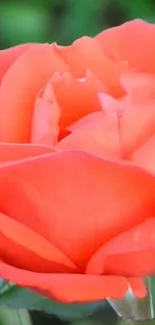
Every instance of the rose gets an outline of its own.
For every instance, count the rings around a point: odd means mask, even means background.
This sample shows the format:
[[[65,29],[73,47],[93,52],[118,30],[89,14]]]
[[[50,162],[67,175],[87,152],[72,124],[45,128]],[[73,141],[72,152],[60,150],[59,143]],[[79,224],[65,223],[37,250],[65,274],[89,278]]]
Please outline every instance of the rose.
[[[98,35],[94,38],[84,37],[78,40],[68,47],[44,44],[34,44],[18,46],[7,50],[0,51],[1,66],[0,81],[1,79],[0,102],[0,140],[4,142],[33,143],[56,146],[61,150],[78,149],[91,152],[97,155],[111,158],[132,160],[137,164],[147,168],[154,169],[154,155],[151,149],[154,144],[154,77],[155,69],[154,50],[153,46],[155,29],[154,25],[139,20],[135,20],[118,27],[107,30]],[[143,43],[147,44],[144,49]]]
[[[59,47],[54,44],[50,45],[45,44],[41,45],[28,45],[20,46],[6,50],[0,52],[2,65],[0,102],[1,112],[1,124],[0,139],[1,141],[25,143],[30,142],[41,143],[53,145],[57,139],[58,131],[60,138],[68,131],[67,126],[78,120],[89,113],[101,110],[101,105],[97,96],[98,92],[102,92],[107,89],[117,96],[122,94],[122,88],[119,81],[120,72],[125,69],[126,63],[114,59],[103,53],[98,42],[93,38],[85,37],[76,41],[72,46],[67,48]],[[58,119],[60,128],[58,130]]]
[[[87,115],[79,121],[68,127],[70,134],[62,139],[56,146],[62,150],[75,149],[93,153],[97,156],[129,161],[152,171],[155,170],[154,146],[155,142],[155,111],[154,106],[155,102],[155,66],[153,40],[155,33],[155,25],[150,24],[142,21],[137,20],[122,25],[116,28],[109,29],[96,36],[95,40],[97,41],[104,54],[111,58],[115,64],[115,69],[117,66],[117,76],[109,70],[110,81],[113,87],[109,87],[104,74],[104,82],[101,75],[100,78],[104,84],[105,90],[98,90],[98,100],[100,98],[101,110]],[[101,63],[100,65],[101,73],[103,72]]]
[[[11,142],[39,142],[52,145],[58,132],[56,123],[59,119],[59,138],[68,132],[68,126],[80,119],[80,118],[93,112],[100,111],[101,107],[97,94],[106,90],[117,97],[122,95],[124,91],[120,83],[119,77],[121,72],[127,68],[127,63],[114,57],[106,51],[102,51],[101,45],[95,38],[83,37],[68,47],[61,47],[54,44],[34,44],[18,46],[10,49],[4,50],[0,52],[1,66],[1,72],[0,76],[1,84],[0,104],[1,110],[1,127],[0,140]]]
[[[2,80],[0,94],[1,122],[0,171],[0,186],[1,190],[0,217],[0,276],[19,285],[29,287],[49,296],[65,301],[89,301],[103,299],[107,297],[122,298],[127,292],[130,286],[137,297],[144,297],[147,293],[141,277],[155,273],[154,255],[155,251],[154,239],[155,183],[152,148],[154,139],[154,55],[151,41],[154,37],[154,26],[140,21],[134,21],[119,27],[105,31],[94,39],[85,38],[78,41],[68,48],[42,45],[31,45],[29,49],[17,48],[8,51],[14,51],[14,58],[19,50],[24,52],[7,71]],[[143,46],[141,42],[145,37],[148,43],[143,61],[141,53]],[[7,68],[11,63],[10,52],[2,52],[2,57],[7,58]],[[138,45],[137,52],[131,52],[131,44]],[[31,142],[31,144],[18,144],[4,143],[9,142]],[[57,73],[53,76],[54,71],[64,72],[68,69],[69,73]],[[125,42],[131,40],[130,48]]]

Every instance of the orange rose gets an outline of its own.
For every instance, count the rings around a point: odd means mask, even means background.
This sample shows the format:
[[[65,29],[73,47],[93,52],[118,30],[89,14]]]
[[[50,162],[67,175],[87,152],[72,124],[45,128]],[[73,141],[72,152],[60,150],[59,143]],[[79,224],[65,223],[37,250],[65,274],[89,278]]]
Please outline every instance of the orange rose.
[[[154,48],[155,26],[141,21],[136,20],[106,31],[93,38],[85,37],[78,40],[69,47],[61,47],[54,45],[26,45],[7,50],[1,51],[0,58],[2,63],[0,97],[0,186],[1,190],[0,215],[0,276],[19,285],[32,288],[50,297],[54,297],[66,302],[99,300],[107,297],[118,298],[124,297],[130,287],[137,297],[144,297],[147,293],[141,277],[155,273],[155,217],[155,162],[153,149],[155,141],[155,109],[154,105],[155,75],[155,63]]]

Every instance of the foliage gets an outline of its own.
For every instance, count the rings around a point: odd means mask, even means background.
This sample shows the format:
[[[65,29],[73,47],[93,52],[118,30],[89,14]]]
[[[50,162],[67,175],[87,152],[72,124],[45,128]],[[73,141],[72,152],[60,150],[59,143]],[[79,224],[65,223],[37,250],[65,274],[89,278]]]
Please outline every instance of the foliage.
[[[129,1],[119,0],[77,0],[29,0],[25,1],[17,0],[14,1],[10,0],[2,0],[0,3],[0,44],[1,48],[7,47],[24,42],[50,42],[55,41],[62,44],[69,44],[79,37],[86,34],[92,36],[107,27],[117,25],[123,22],[137,17],[151,21],[155,21],[155,2],[152,0],[133,0]]]

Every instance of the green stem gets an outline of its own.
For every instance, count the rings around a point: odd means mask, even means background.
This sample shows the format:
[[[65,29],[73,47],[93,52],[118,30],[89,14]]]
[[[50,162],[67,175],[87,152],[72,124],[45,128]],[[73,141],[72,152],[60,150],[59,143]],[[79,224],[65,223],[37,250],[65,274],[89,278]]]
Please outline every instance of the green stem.
[[[1,307],[0,310],[0,325],[32,325],[31,319],[29,313],[26,309],[10,309],[6,307]]]

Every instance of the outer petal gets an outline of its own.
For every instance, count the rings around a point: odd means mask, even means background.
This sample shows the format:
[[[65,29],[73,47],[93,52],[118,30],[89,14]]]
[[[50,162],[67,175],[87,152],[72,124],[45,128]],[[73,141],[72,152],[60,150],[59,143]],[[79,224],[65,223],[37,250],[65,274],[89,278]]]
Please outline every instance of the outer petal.
[[[111,55],[109,56],[107,52],[103,53],[97,41],[89,37],[82,37],[76,41],[70,46],[66,47],[56,46],[57,51],[58,51],[70,67],[72,73],[77,77],[85,77],[86,70],[89,69],[98,77],[101,79],[105,86],[113,95],[117,97],[121,96],[124,92],[120,84],[120,74],[127,69],[127,63],[119,60]]]
[[[19,56],[23,54],[27,50],[36,46],[35,44],[22,44],[24,45],[20,45],[16,46],[3,50],[0,51],[0,84],[2,80],[2,79],[7,71],[14,62],[14,61],[18,59]]]
[[[87,269],[87,274],[116,274],[129,277],[130,276],[146,276],[155,274],[155,262],[154,258],[155,254],[155,218],[147,220],[143,223],[117,236],[110,241],[99,249],[93,256],[88,264]]]
[[[2,212],[7,214],[39,233],[50,241],[60,249],[84,270],[86,264],[92,255],[101,245],[114,236],[139,223],[151,216],[155,214],[155,178],[150,174],[134,166],[103,160],[86,153],[85,152],[60,152],[24,160],[19,163],[8,164],[0,169],[0,174],[1,202],[0,207]]]
[[[75,272],[76,268],[74,264],[60,251],[50,243],[44,239],[44,238],[37,234],[29,228],[12,219],[6,215],[0,213],[0,222],[1,226],[0,231],[0,259],[21,269],[25,269],[38,272]]]
[[[128,282],[125,278],[121,277],[113,276],[89,276],[77,274],[76,275],[70,274],[40,274],[17,269],[6,264],[0,261],[0,276],[5,279],[14,282],[19,285],[27,287],[36,290],[45,295],[51,298],[51,297],[67,303],[72,302],[85,302],[98,300],[104,299],[108,297],[115,298],[121,298],[125,295],[128,290]]]
[[[134,154],[133,157],[134,164],[135,163],[140,166],[154,173],[155,171],[155,149],[154,151],[155,145],[155,134],[147,140]]]
[[[95,39],[98,43],[103,51],[107,51],[108,53],[113,55],[117,57],[121,60],[124,60],[128,62],[130,67],[135,67],[140,71],[149,73],[150,72],[155,72],[155,62],[154,58],[155,54],[155,45],[154,41],[155,35],[155,25],[138,19],[130,21],[118,27],[111,28],[104,31],[95,37]]]
[[[38,91],[41,89],[55,71],[67,71],[67,66],[63,60],[56,54],[52,45],[44,44],[46,45],[39,45],[35,48],[27,51],[13,64],[6,74],[1,85],[0,96],[0,141],[11,142],[30,142],[31,121],[33,112],[33,108]]]
[[[140,299],[144,298],[148,294],[147,289],[144,282],[144,279],[139,277],[132,277],[128,278],[128,279],[130,286],[130,288],[135,296]]]
[[[121,79],[122,84],[128,95],[131,103],[136,104],[144,104],[150,101],[151,100],[155,100],[155,74],[141,73],[136,72],[138,71],[132,71],[132,70],[126,72],[122,74]]]
[[[28,144],[22,144],[6,143],[2,143],[1,141],[0,146],[0,163],[6,162],[13,161],[25,158],[30,157],[38,156],[43,154],[55,152],[56,151],[52,148],[48,146],[44,146]]]

